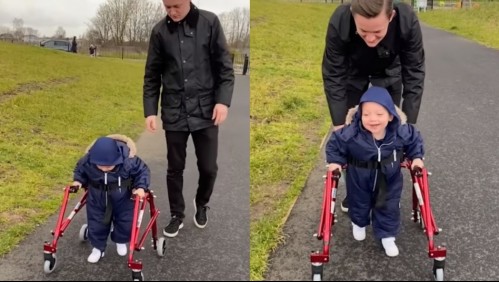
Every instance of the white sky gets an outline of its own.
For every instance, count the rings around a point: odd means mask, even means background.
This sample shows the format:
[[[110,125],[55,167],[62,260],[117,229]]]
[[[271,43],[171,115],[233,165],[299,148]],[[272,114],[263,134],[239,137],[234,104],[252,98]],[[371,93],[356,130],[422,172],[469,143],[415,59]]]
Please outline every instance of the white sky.
[[[95,15],[98,8],[101,4],[106,2],[106,0],[0,0],[0,27],[4,27],[13,28],[13,23],[14,18],[21,18],[24,23],[24,27],[30,27],[38,30],[40,36],[51,36],[55,34],[58,26],[62,26],[65,31],[67,37],[77,36],[78,37],[84,34],[88,28],[88,24]],[[198,8],[208,10],[217,14],[230,11],[235,8],[241,7],[250,8],[250,0],[191,0]],[[161,0],[149,0],[149,1],[161,3]]]

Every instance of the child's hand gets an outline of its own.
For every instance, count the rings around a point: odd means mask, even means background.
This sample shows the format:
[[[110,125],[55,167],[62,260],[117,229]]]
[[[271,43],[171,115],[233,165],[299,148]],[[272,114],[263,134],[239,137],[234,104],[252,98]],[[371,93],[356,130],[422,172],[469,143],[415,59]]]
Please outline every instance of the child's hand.
[[[132,193],[136,195],[140,198],[141,198],[141,199],[145,197],[145,190],[142,188],[136,188],[138,189],[134,189],[133,188]]]
[[[341,172],[342,168],[342,166],[338,164],[334,163],[332,163],[328,165],[328,169],[329,171],[333,171],[337,169]]]
[[[81,183],[78,181],[74,181],[71,186],[78,186],[78,188],[81,188],[82,187],[82,183]]]
[[[412,163],[411,169],[414,169],[416,167],[423,168],[424,166],[424,164],[422,160],[423,159],[417,158],[413,160]]]

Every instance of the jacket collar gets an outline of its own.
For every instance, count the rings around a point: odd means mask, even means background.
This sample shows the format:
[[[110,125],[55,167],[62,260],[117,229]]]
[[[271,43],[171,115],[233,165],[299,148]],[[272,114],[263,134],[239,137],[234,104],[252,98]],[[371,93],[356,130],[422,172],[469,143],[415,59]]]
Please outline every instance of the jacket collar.
[[[197,24],[199,16],[199,11],[197,7],[191,2],[190,5],[190,10],[186,16],[181,22],[186,22],[191,28],[195,28]],[[177,30],[178,24],[179,23],[175,23],[167,14],[166,20],[166,24],[170,33],[172,33]]]

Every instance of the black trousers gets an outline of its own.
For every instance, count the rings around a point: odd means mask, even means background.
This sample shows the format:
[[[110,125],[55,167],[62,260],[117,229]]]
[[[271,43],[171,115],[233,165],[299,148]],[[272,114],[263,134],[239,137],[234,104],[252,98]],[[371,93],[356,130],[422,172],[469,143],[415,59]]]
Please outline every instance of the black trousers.
[[[218,170],[217,162],[218,146],[218,135],[219,129],[217,125],[193,132],[173,131],[165,131],[167,147],[167,158],[168,162],[167,175],[167,186],[171,215],[181,218],[184,218],[185,203],[183,195],[183,172],[185,168],[187,142],[190,134],[192,137],[196,153],[199,175],[198,186],[196,196],[196,201],[197,205],[204,206],[208,203],[212,194]]]
[[[386,88],[390,94],[395,105],[399,107],[401,106],[402,90],[402,81],[400,80],[397,82],[390,85],[385,85],[384,81],[380,81],[376,79],[371,80],[368,78],[363,79],[356,79],[348,82],[346,87],[347,97],[347,109],[352,108],[359,104],[361,97],[367,90],[371,81],[372,86],[377,86]]]

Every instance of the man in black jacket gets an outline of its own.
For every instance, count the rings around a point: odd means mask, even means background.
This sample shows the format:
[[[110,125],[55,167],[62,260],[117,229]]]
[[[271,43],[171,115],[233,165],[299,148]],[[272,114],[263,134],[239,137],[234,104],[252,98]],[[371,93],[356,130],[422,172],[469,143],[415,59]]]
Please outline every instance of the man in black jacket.
[[[387,88],[395,104],[399,106],[403,97],[402,110],[407,116],[408,123],[415,124],[417,120],[423,92],[425,73],[425,58],[421,31],[418,19],[410,6],[403,3],[394,4],[392,0],[352,0],[351,3],[342,5],[337,8],[330,19],[327,32],[325,49],[322,66],[323,78],[325,91],[334,129],[339,131],[344,125],[347,111],[359,103],[360,98],[370,85]],[[348,211],[348,202],[346,196],[341,205],[343,211]]]
[[[230,54],[220,22],[215,14],[199,9],[188,0],[162,0],[168,15],[154,27],[151,34],[145,71],[143,99],[146,128],[152,132],[156,132],[156,116],[158,112],[158,104],[161,99],[161,117],[166,138],[168,167],[167,172],[167,187],[172,219],[163,232],[166,237],[175,237],[183,226],[185,204],[182,192],[183,188],[183,173],[185,166],[187,141],[191,134],[198,160],[199,180],[194,205],[195,211],[194,222],[197,227],[204,228],[207,223],[207,204],[210,200],[217,174],[218,127],[226,119],[231,101],[234,84],[234,73]]]

